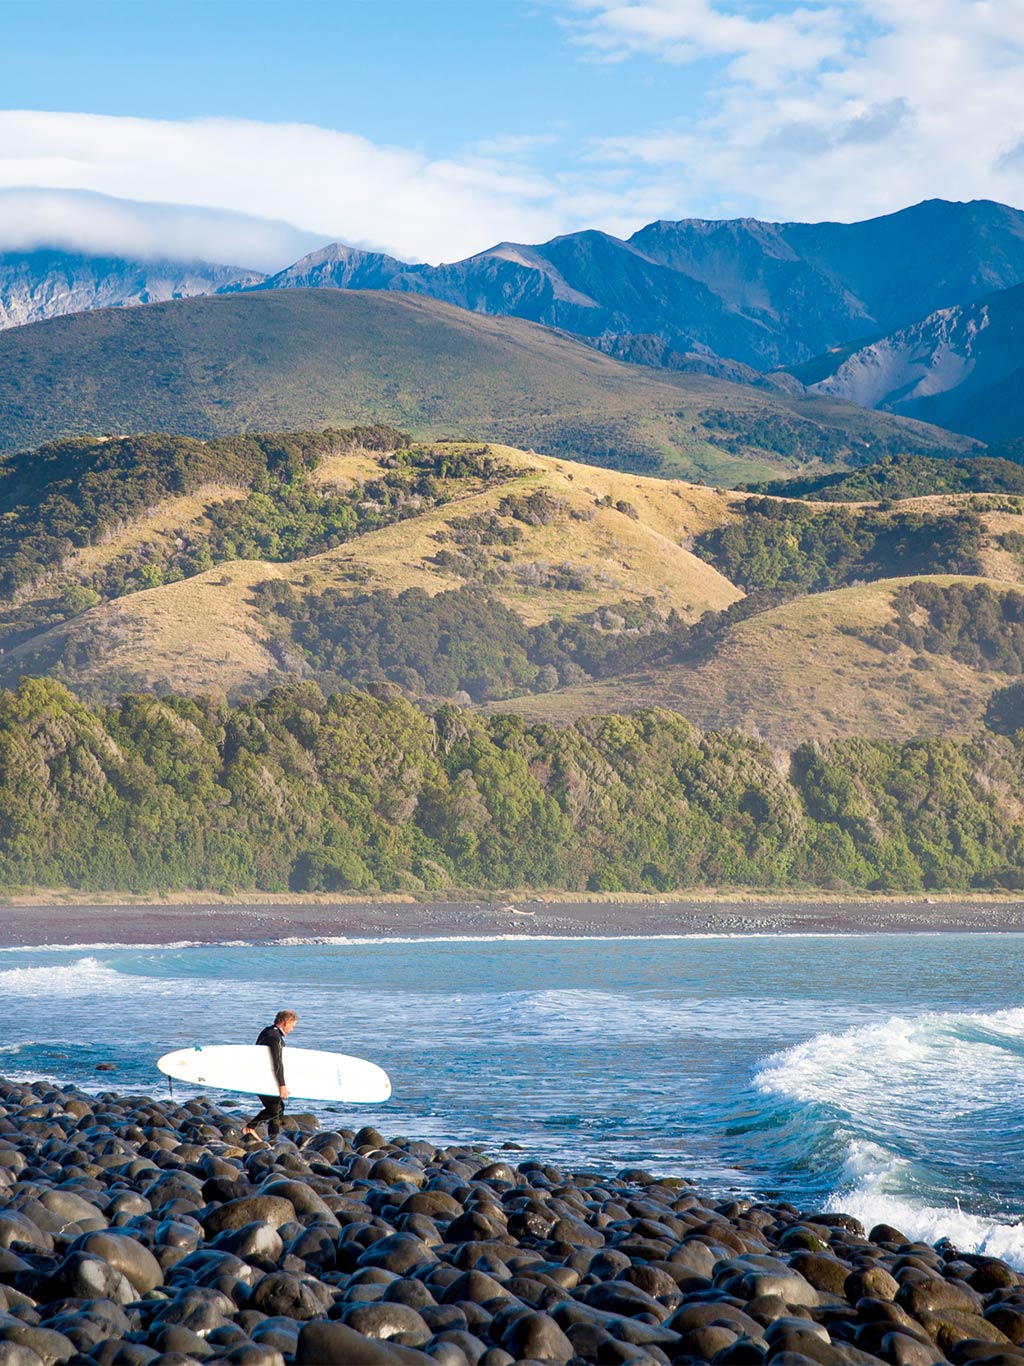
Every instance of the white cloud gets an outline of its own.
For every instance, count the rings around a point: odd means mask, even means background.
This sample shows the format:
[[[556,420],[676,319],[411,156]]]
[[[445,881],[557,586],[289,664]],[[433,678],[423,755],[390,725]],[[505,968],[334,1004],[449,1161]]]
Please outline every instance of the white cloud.
[[[47,246],[85,254],[211,261],[270,272],[282,268],[327,240],[283,223],[255,218],[225,210],[137,202],[79,190],[27,189],[0,189],[0,250],[21,251]]]
[[[582,18],[575,31],[581,45],[611,61],[644,52],[671,62],[686,63],[708,55],[729,60],[732,75],[756,85],[774,87],[789,74],[816,69],[834,53],[842,31],[839,8],[826,5],[794,4],[760,18],[750,18],[740,9],[727,7],[709,0],[572,0],[572,7]]]
[[[578,224],[573,217],[574,186],[536,173],[522,156],[523,144],[472,152],[462,157],[434,161],[410,149],[378,146],[361,137],[314,126],[222,119],[181,121],[24,111],[0,112],[0,186],[82,189],[120,198],[216,209],[227,207],[247,216],[278,220],[316,236],[387,251],[404,259],[453,260],[510,237],[531,242]],[[619,196],[612,194],[603,206],[614,217],[620,212]]]
[[[602,140],[592,148],[593,159],[661,173],[663,184],[674,182],[701,213],[743,213],[790,219],[853,219],[892,210],[925,198],[1024,200],[1024,159],[1016,152],[1024,143],[1024,5],[1018,0],[847,0],[841,5],[811,5],[782,0],[760,18],[749,18],[750,7],[705,0],[573,0],[571,22],[579,44],[616,60],[642,56],[672,63],[712,58],[727,63],[706,107],[696,115],[640,134]]]

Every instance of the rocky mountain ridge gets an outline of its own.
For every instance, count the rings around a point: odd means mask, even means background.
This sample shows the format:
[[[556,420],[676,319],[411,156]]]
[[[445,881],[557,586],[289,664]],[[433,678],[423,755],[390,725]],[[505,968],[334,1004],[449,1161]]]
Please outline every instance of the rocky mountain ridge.
[[[108,307],[122,307],[213,294],[227,287],[242,288],[255,287],[265,278],[260,272],[200,261],[146,260],[78,254],[54,249],[42,249],[31,252],[0,252],[0,328],[15,327],[73,313]]]

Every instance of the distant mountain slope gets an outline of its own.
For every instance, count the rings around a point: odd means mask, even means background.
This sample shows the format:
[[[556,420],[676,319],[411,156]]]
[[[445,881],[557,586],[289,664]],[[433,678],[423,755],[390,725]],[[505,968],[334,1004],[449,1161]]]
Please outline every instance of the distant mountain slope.
[[[93,309],[128,306],[215,293],[223,287],[254,287],[264,278],[259,272],[199,261],[145,260],[76,254],[53,249],[43,249],[30,252],[0,252],[0,329]]]
[[[558,333],[515,319],[487,318],[423,298],[387,293],[296,289],[177,301],[128,310],[101,310],[0,332],[0,452],[26,448],[61,434],[170,431],[199,436],[388,420],[425,437],[469,434],[601,464],[729,483],[770,477],[778,471],[853,466],[885,454],[964,453],[973,443],[934,429],[817,396],[790,396],[705,378],[626,366]]]
[[[536,246],[505,242],[466,260],[436,267],[412,265],[335,244],[308,256],[259,287],[375,288],[426,294],[474,311],[522,317],[591,338],[648,336],[658,338],[677,354],[704,351],[761,369],[802,362],[827,349],[916,321],[937,308],[969,303],[988,292],[1024,282],[1024,213],[986,200],[958,204],[934,199],[899,212],[858,223],[779,224],[747,219],[719,222],[698,219],[650,224],[625,241],[597,231],[576,232]],[[633,357],[658,362],[656,353]]]
[[[932,422],[994,442],[1024,435],[1024,285],[991,294],[972,304],[938,310],[919,323],[897,330],[858,349],[816,359],[795,373],[816,392]]]

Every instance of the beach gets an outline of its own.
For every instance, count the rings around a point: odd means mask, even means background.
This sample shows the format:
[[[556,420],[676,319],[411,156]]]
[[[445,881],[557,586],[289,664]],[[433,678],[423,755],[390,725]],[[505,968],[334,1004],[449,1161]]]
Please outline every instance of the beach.
[[[0,1360],[15,1366],[191,1366],[335,1366],[386,1365],[511,1366],[515,1363],[820,1363],[1018,1362],[1024,1353],[1024,1278],[1002,1259],[914,1241],[891,1225],[870,1228],[842,1212],[802,1211],[785,1202],[710,1198],[690,1181],[637,1168],[608,1173],[563,1170],[509,1147],[502,1151],[384,1136],[374,1128],[322,1130],[310,1116],[297,1116],[274,1144],[243,1142],[236,1118],[203,1101],[180,1103],[54,1086],[0,1083]]]
[[[195,894],[157,901],[152,898],[63,898],[39,893],[10,898],[0,909],[0,946],[260,942],[284,941],[292,938],[484,936],[498,934],[568,937],[727,934],[1005,932],[1024,931],[1024,901],[1018,895],[847,897],[736,894],[685,898],[601,896],[574,899],[566,895],[513,895],[472,899],[420,900],[396,896],[373,900],[309,898],[265,895],[218,899]]]

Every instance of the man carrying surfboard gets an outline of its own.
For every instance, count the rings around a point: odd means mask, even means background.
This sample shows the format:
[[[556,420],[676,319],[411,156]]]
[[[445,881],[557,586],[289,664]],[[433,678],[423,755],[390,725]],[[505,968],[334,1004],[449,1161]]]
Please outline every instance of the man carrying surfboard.
[[[283,1050],[286,1036],[292,1031],[298,1020],[296,1013],[287,1009],[278,1012],[272,1025],[265,1027],[257,1037],[256,1045],[268,1047],[274,1078],[278,1086],[278,1095],[258,1095],[262,1108],[241,1130],[244,1137],[258,1137],[254,1127],[266,1120],[268,1136],[272,1142],[280,1131],[284,1110],[284,1103],[290,1094],[286,1085],[283,1061]]]

